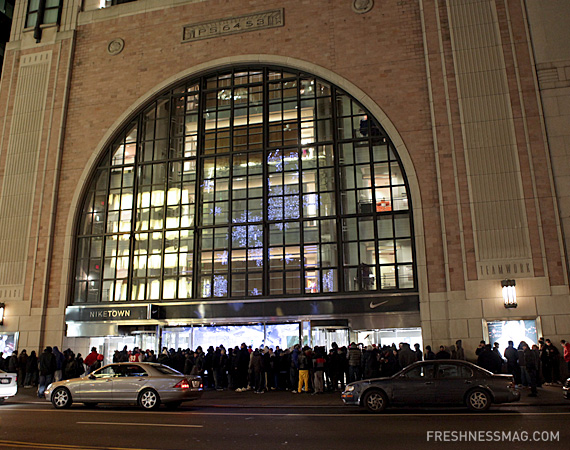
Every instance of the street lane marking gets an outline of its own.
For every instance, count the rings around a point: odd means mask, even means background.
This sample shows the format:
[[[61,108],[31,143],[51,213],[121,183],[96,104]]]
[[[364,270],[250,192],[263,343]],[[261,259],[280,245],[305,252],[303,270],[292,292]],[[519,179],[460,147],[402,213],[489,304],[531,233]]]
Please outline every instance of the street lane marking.
[[[512,412],[496,413],[492,412],[482,413],[442,413],[438,412],[428,413],[401,413],[397,414],[391,413],[372,414],[366,413],[331,413],[327,414],[323,413],[267,413],[253,412],[249,413],[245,412],[215,412],[183,411],[175,412],[161,411],[160,415],[175,415],[179,416],[196,415],[223,416],[272,416],[281,417],[285,416],[314,417],[365,417],[377,419],[383,417],[397,417],[401,418],[410,417],[432,417],[437,418],[443,416],[457,416],[478,417],[501,416],[568,416],[570,412]],[[73,409],[55,411],[52,409],[19,409],[7,407],[4,405],[1,411],[20,412],[43,412],[72,413],[103,414],[107,415],[114,414],[127,414],[131,415],[136,414],[155,414],[150,412],[133,410],[127,411],[101,410],[89,410]]]
[[[100,425],[112,425],[141,426],[170,427],[193,428],[201,428],[204,426],[200,425],[182,424],[181,425],[177,424],[163,424],[141,423],[128,423],[120,422],[122,423],[112,422],[76,422],[76,424]]]
[[[29,442],[20,441],[16,441],[0,440],[0,448],[4,447],[9,448],[43,449],[54,450],[124,450],[152,450],[150,449],[115,447],[105,447],[87,446],[83,446],[59,444],[52,444]]]

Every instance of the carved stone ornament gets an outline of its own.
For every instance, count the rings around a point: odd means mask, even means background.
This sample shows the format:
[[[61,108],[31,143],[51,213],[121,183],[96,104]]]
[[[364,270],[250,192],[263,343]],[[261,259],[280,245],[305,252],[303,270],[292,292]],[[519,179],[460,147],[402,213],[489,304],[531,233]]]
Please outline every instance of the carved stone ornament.
[[[367,13],[369,11],[373,8],[374,4],[374,0],[353,0],[352,8],[354,12],[361,14]]]
[[[109,42],[107,49],[108,53],[113,56],[118,54],[121,53],[124,48],[124,44],[125,44],[123,39],[118,38]]]

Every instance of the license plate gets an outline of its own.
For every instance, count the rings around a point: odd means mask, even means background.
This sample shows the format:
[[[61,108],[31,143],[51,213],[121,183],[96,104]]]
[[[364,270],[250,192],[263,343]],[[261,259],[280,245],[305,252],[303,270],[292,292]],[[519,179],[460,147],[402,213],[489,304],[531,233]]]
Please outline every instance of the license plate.
[[[0,384],[10,384],[11,382],[11,378],[0,378]]]

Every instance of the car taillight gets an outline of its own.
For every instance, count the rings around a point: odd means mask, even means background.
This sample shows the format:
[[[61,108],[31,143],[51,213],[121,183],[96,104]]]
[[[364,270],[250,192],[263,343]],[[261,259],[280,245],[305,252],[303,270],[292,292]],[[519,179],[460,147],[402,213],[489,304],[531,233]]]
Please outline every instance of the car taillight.
[[[189,389],[190,387],[190,385],[188,381],[189,380],[183,379],[174,386],[174,388]]]

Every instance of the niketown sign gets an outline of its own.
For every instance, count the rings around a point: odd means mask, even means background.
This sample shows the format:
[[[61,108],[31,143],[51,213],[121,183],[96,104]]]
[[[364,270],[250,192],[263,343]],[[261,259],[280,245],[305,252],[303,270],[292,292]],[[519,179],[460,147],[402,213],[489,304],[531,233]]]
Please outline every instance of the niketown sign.
[[[184,301],[164,303],[152,303],[151,309],[147,303],[137,303],[108,306],[87,305],[83,306],[69,306],[66,311],[66,321],[138,321],[148,319],[159,320],[193,319],[204,319],[208,320],[242,318],[257,318],[278,319],[282,317],[311,316],[330,316],[345,317],[346,315],[415,312],[419,311],[419,298],[418,294],[385,296],[363,294],[357,297],[305,297],[301,298],[230,301],[225,300],[191,301]]]

